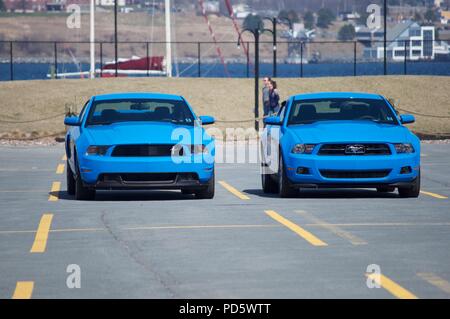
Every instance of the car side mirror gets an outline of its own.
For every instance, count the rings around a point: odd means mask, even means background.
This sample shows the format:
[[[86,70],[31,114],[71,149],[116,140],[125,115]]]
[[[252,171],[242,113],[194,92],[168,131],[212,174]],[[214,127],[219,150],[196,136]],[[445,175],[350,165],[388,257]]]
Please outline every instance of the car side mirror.
[[[210,125],[215,123],[215,121],[214,117],[210,116],[199,116],[200,122],[201,120],[202,125]]]
[[[280,126],[282,125],[282,121],[281,121],[280,117],[276,116],[272,116],[264,119],[264,123],[267,125],[273,125]]]
[[[415,122],[415,118],[414,116],[409,114],[405,114],[400,116],[400,120],[402,124],[408,124],[413,123]]]
[[[66,117],[64,120],[64,124],[67,126],[79,126],[81,125],[80,120],[78,116],[72,116],[70,117]]]

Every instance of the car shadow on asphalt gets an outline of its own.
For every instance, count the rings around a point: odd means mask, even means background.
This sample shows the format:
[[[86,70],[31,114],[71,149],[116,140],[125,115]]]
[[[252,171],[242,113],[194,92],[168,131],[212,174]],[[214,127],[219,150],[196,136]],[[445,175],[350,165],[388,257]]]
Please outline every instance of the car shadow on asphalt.
[[[128,191],[97,191],[94,201],[100,201],[98,202],[107,201],[165,201],[188,200],[194,200],[196,196],[192,195],[185,195],[178,191]],[[76,201],[75,196],[67,194],[67,191],[60,191],[58,192],[49,192],[49,195],[52,195],[56,197],[60,200],[72,201]]]
[[[393,199],[399,199],[397,192],[389,193],[380,193],[375,190],[361,189],[302,189],[297,193],[299,194],[293,198],[298,198],[315,199],[313,198],[328,199],[368,198]],[[268,194],[263,192],[262,189],[247,189],[242,192],[252,195],[268,198],[279,198],[278,194]]]

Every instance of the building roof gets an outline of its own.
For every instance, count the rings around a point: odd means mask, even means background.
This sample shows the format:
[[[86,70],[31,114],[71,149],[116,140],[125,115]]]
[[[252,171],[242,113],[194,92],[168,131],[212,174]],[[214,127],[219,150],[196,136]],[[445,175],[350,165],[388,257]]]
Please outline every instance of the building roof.
[[[389,41],[393,41],[397,39],[401,34],[415,24],[418,26],[418,25],[416,22],[412,21],[406,21],[408,22],[403,22],[396,25],[392,28],[388,29],[387,36],[387,40]]]
[[[441,11],[441,17],[445,19],[450,20],[450,11]]]

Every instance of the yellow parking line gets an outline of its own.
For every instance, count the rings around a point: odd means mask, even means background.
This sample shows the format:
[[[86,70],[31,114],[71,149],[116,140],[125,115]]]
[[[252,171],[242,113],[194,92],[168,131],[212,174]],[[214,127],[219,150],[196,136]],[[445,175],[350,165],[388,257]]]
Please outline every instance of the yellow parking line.
[[[57,174],[63,174],[65,168],[65,164],[60,164],[57,166],[56,173]]]
[[[432,285],[438,288],[444,292],[448,294],[450,294],[450,282],[449,282],[433,273],[417,273],[417,277],[418,276]]]
[[[417,299],[419,298],[412,293],[382,274],[378,274],[372,273],[370,274],[366,274],[367,277],[373,280],[379,285],[396,297],[400,299]]]
[[[219,184],[222,186],[231,193],[239,198],[243,200],[248,200],[251,199],[247,196],[243,194],[233,187],[227,183],[223,181],[219,181]]]
[[[420,193],[439,199],[448,199],[448,197],[434,193],[425,191],[420,191]]]
[[[66,154],[64,154],[61,159],[63,161],[67,161],[67,157]]]
[[[290,221],[272,210],[267,210],[266,213],[268,215],[272,218],[285,226],[300,236],[314,246],[327,246],[328,244],[324,242],[315,236],[298,225]]]
[[[32,253],[41,253],[45,252],[47,243],[48,236],[50,229],[53,216],[53,214],[44,214],[41,219],[36,234],[34,242],[30,251]]]
[[[49,197],[48,201],[57,201],[59,199],[58,197],[61,186],[61,182],[54,182],[52,183],[51,192],[52,193]],[[53,194],[56,193],[56,195]]]
[[[316,225],[321,227],[327,230],[344,239],[348,240],[351,244],[356,245],[365,245],[368,243],[367,242],[360,238],[342,229],[336,225],[335,224],[331,224],[316,217],[306,212],[307,211],[297,210],[299,211],[295,211],[298,213],[308,220],[312,222],[316,223]]]
[[[20,281],[16,283],[16,286],[12,299],[29,299],[31,298],[34,286],[34,282],[30,281]]]

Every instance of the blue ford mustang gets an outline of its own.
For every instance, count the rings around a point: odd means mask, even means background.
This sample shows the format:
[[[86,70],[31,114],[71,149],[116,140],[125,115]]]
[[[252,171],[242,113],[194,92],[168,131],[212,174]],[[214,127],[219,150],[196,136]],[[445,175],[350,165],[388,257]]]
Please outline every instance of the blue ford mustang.
[[[67,192],[82,200],[93,199],[97,189],[178,189],[187,194],[195,194],[197,198],[213,198],[215,186],[214,181],[214,142],[201,125],[214,124],[214,118],[207,116],[197,117],[186,100],[181,96],[146,93],[124,93],[93,96],[85,105],[79,116],[66,117],[65,124],[70,127],[66,135],[67,173]]]
[[[413,123],[415,118],[411,115],[399,115],[387,99],[379,95],[356,93],[317,93],[292,96],[285,102],[277,115],[265,119],[266,126],[262,136],[262,169],[261,173],[263,191],[268,192],[278,192],[281,197],[290,197],[295,195],[300,188],[318,188],[322,187],[337,188],[345,187],[354,188],[375,188],[380,192],[393,192],[397,187],[400,197],[418,197],[420,192],[420,140],[403,125]]]

